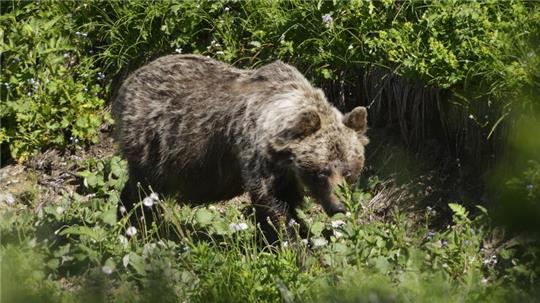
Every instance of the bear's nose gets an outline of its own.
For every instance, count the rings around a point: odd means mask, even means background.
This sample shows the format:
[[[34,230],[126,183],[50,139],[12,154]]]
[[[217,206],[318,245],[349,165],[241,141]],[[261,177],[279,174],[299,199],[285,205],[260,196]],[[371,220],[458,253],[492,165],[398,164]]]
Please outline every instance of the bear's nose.
[[[330,216],[334,215],[338,213],[346,213],[346,209],[344,205],[341,203],[335,203],[331,205],[332,206],[328,208],[328,213]]]
[[[342,204],[338,205],[337,204],[335,211],[335,213],[346,213],[346,209],[344,205]]]

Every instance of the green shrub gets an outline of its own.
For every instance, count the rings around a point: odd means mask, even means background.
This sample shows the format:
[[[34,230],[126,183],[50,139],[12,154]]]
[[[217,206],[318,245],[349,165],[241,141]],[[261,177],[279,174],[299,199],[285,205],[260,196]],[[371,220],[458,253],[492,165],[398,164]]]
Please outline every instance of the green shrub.
[[[48,2],[25,3],[13,2],[12,5],[20,6],[10,14],[0,16],[1,31],[2,71],[0,78],[2,85],[0,116],[2,120],[2,128],[0,132],[0,141],[3,145],[8,142],[12,157],[22,163],[32,154],[47,147],[57,147],[64,148],[70,144],[75,144],[79,141],[97,142],[99,126],[110,118],[104,110],[105,101],[101,98],[104,92],[104,75],[95,68],[91,59],[85,51],[91,43],[84,33],[78,32],[70,19],[65,16],[56,14]]]

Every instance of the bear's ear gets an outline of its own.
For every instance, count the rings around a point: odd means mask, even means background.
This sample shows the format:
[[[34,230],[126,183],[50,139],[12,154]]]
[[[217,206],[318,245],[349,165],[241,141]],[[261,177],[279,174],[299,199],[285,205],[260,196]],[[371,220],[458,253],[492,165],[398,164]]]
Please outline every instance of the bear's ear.
[[[319,114],[314,110],[304,110],[299,113],[295,118],[290,126],[284,129],[279,133],[279,137],[285,140],[300,140],[314,133],[321,128],[321,120]]]
[[[367,111],[365,107],[359,106],[343,116],[343,123],[348,127],[352,129],[361,134],[365,133],[367,129]]]

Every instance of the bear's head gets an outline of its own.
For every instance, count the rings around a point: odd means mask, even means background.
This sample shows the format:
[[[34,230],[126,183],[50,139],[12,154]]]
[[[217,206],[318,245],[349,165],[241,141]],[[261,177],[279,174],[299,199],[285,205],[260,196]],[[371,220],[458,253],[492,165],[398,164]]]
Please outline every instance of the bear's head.
[[[356,182],[364,165],[364,147],[369,141],[365,134],[367,129],[367,111],[365,107],[357,107],[347,114],[343,115],[336,109],[332,107],[322,111],[318,107],[302,109],[292,117],[291,121],[285,124],[271,144],[271,150],[273,157],[285,165],[289,170],[293,171],[299,183],[308,189],[311,195],[323,208],[329,216],[347,210],[334,191],[337,186],[345,182],[352,184]]]

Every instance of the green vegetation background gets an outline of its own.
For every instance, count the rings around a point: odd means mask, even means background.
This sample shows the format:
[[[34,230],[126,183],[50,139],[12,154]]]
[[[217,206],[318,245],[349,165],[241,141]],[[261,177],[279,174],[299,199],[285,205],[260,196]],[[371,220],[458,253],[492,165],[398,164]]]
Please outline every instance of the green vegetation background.
[[[243,67],[256,67],[279,58],[294,65],[316,84],[338,78],[352,66],[363,68],[382,67],[411,80],[452,91],[452,97],[441,111],[451,117],[456,107],[463,117],[481,129],[478,140],[511,138],[504,147],[512,165],[504,163],[493,174],[490,185],[499,189],[500,202],[520,220],[524,209],[529,223],[539,218],[540,173],[537,135],[540,131],[537,118],[540,66],[540,5],[531,1],[376,1],[257,1],[1,1],[0,23],[1,76],[0,137],[2,162],[12,159],[20,163],[49,148],[64,149],[77,145],[87,146],[98,141],[100,126],[112,123],[106,105],[117,84],[131,71],[159,55],[175,53],[200,53]],[[234,210],[223,212],[207,208],[179,208],[162,201],[162,211],[169,214],[165,230],[138,231],[137,237],[125,238],[125,231],[114,219],[114,211],[125,168],[118,158],[90,161],[87,171],[81,173],[88,191],[96,195],[88,201],[80,197],[67,197],[59,204],[44,206],[37,214],[27,209],[2,209],[2,299],[24,302],[97,301],[142,302],[158,297],[163,301],[431,301],[434,297],[441,301],[515,300],[536,289],[538,269],[536,245],[516,245],[491,251],[486,244],[495,231],[484,208],[473,218],[463,206],[452,204],[453,224],[446,229],[433,231],[429,229],[430,211],[426,211],[424,224],[414,223],[397,211],[384,221],[370,221],[366,204],[373,193],[368,190],[351,193],[344,189],[352,217],[327,219],[319,213],[309,215],[316,240],[324,229],[334,229],[333,240],[313,250],[299,244],[280,248],[271,253],[259,249],[255,241],[256,228],[247,217]],[[212,241],[200,241],[200,231],[206,232]],[[234,227],[240,222],[249,222],[247,230]],[[171,241],[172,234],[183,240]]]

